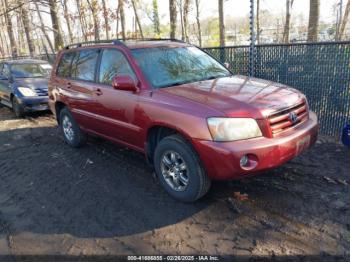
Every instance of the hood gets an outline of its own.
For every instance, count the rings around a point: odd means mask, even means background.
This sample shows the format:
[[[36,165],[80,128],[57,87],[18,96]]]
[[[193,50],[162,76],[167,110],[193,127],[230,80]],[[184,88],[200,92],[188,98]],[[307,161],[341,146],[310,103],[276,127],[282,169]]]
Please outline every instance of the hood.
[[[194,101],[223,112],[228,116],[245,117],[251,117],[258,118],[265,117],[273,112],[287,108],[299,103],[304,99],[304,95],[294,89],[284,85],[270,81],[242,76],[227,77],[192,83],[161,89],[162,91]]]
[[[14,80],[14,84],[18,87],[24,86],[22,87],[28,87],[32,89],[37,93],[40,95],[47,95],[48,91],[48,79],[46,78],[17,78]]]

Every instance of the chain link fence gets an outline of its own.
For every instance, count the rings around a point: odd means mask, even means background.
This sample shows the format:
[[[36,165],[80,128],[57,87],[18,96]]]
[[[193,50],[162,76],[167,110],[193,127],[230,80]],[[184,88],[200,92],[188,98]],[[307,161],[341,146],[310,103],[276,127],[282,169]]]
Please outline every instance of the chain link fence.
[[[291,44],[259,45],[255,47],[254,65],[255,77],[266,79],[282,83],[298,89],[307,96],[311,109],[316,112],[319,118],[321,131],[322,134],[339,137],[344,126],[350,122],[350,42],[333,42],[329,43],[305,43]],[[234,73],[239,74],[248,75],[249,71],[249,46],[239,46],[235,47],[215,48],[205,48],[206,51],[221,61],[230,63],[231,69]]]

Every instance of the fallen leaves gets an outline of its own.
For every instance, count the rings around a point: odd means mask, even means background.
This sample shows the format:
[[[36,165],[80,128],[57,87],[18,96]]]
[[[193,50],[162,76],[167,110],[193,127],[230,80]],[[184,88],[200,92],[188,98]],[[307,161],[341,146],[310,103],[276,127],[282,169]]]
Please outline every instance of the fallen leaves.
[[[249,199],[248,194],[245,193],[243,194],[239,192],[234,192],[234,198],[240,201],[245,201]]]

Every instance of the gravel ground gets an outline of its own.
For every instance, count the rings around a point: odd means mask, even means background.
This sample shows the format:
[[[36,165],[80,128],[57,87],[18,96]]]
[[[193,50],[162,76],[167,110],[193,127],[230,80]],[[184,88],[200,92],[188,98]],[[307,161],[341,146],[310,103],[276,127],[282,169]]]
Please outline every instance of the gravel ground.
[[[64,143],[51,114],[34,114],[22,119],[16,119],[8,109],[3,107],[0,111],[0,257],[14,259],[22,255],[51,255],[55,256],[159,254],[174,254],[178,255],[199,254],[234,255],[241,258],[262,257],[269,259],[290,258],[298,260],[316,259],[346,261],[350,258],[350,181],[349,177],[350,163],[350,150],[322,136],[313,149],[285,165],[277,169],[247,180],[226,182],[214,182],[208,195],[194,204],[183,204],[171,199],[162,189],[156,180],[152,171],[146,164],[143,155],[100,139],[90,137],[88,145],[80,149],[72,149]]]

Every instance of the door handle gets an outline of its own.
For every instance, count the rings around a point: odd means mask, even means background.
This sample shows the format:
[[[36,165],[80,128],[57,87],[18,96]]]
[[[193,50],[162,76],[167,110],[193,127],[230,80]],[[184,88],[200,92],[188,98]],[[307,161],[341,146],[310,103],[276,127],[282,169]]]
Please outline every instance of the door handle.
[[[102,90],[101,89],[97,89],[93,92],[98,96],[99,96],[103,94]]]

